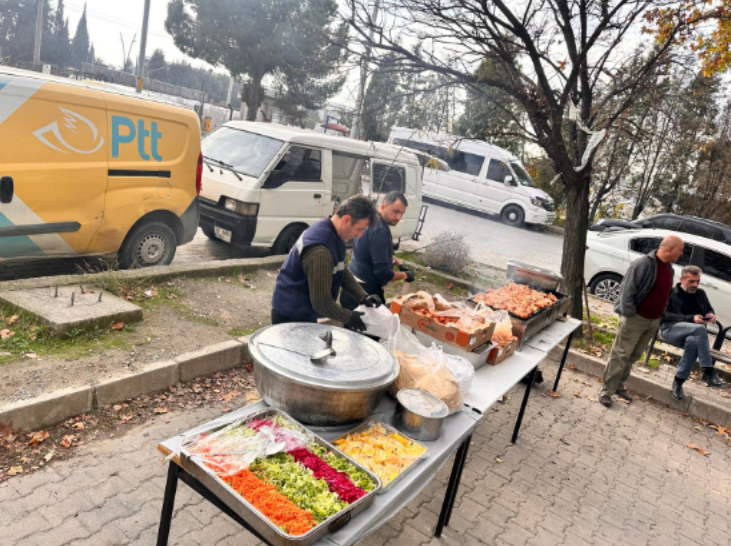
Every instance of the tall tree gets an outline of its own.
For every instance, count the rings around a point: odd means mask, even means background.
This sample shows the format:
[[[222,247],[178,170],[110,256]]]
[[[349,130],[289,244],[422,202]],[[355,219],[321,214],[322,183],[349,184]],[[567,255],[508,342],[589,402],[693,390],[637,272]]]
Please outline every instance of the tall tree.
[[[519,157],[522,153],[524,143],[522,126],[525,122],[523,114],[517,102],[508,94],[498,88],[481,84],[475,84],[478,88],[468,87],[464,113],[461,117],[458,124],[458,132],[463,136],[486,141],[506,149]],[[477,80],[495,77],[502,79],[508,77],[503,72],[500,61],[488,56],[481,63],[476,72]]]
[[[232,0],[213,2],[206,0],[170,0],[165,26],[181,51],[195,58],[202,59],[212,65],[225,67],[232,75],[246,77],[242,96],[247,105],[247,119],[255,120],[263,97],[263,83],[265,78],[270,78],[282,96],[295,105],[319,106],[342,86],[344,75],[337,74],[342,58],[341,48],[332,45],[333,37],[342,37],[343,29],[335,25],[337,6],[335,0]]]
[[[64,68],[70,65],[72,57],[70,37],[68,24],[68,20],[65,15],[65,11],[64,0],[58,0],[57,6],[54,15],[52,29],[53,27],[53,39],[52,41],[54,50],[53,55],[54,63]]]
[[[89,58],[90,41],[88,29],[86,4],[84,4],[84,9],[81,17],[78,23],[72,43],[72,48],[73,64],[76,69],[82,69],[82,62],[88,62]]]
[[[640,95],[645,80],[665,59],[677,36],[677,25],[669,31],[640,66],[629,70],[623,43],[628,36],[640,30],[645,13],[655,5],[654,0],[551,0],[547,2],[519,2],[464,0],[383,0],[382,7],[386,14],[381,24],[371,19],[372,0],[348,0],[350,25],[362,43],[380,51],[396,54],[405,67],[442,74],[453,82],[476,89],[497,88],[516,100],[528,121],[522,128],[522,138],[539,146],[551,160],[565,187],[567,212],[562,264],[566,288],[572,299],[571,315],[581,317],[584,256],[589,213],[589,192],[597,146],[622,114]],[[481,77],[474,69],[487,57],[495,59],[504,75]],[[394,38],[398,34],[404,43],[421,43],[422,53],[416,54]]]
[[[163,50],[158,48],[154,50],[147,64],[147,70],[146,74],[150,77],[149,75],[155,71],[153,75],[155,79],[160,79],[163,75],[163,71],[167,66],[167,64]]]
[[[31,62],[33,59],[35,28],[37,13],[37,4],[35,0],[1,0],[0,5],[0,56],[4,62]],[[48,19],[48,5],[44,11]],[[46,22],[44,28],[48,27]]]

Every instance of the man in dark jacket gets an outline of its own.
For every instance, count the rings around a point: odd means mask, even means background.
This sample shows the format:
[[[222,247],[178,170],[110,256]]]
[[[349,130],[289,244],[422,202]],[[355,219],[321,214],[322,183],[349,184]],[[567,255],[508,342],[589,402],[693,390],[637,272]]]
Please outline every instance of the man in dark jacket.
[[[658,249],[634,261],[630,266],[621,285],[619,297],[614,309],[619,315],[619,327],[603,377],[603,386],[598,401],[607,408],[612,406],[612,395],[616,393],[622,399],[631,402],[633,398],[624,385],[630,375],[633,363],[638,360],[647,348],[652,337],[659,327],[673,284],[673,273],[672,264],[682,255],[684,244],[680,238],[671,234],[663,239]]]
[[[381,204],[377,221],[366,230],[361,238],[354,240],[353,245],[352,258],[349,265],[350,270],[359,282],[362,288],[369,294],[375,294],[385,301],[384,287],[389,283],[402,280],[409,282],[414,282],[414,274],[398,259],[394,257],[393,240],[390,228],[398,225],[406,211],[408,204],[407,199],[403,193],[395,191],[387,194]],[[341,304],[345,307],[352,310],[358,306],[358,302],[344,291],[341,295]],[[394,263],[398,266],[400,271],[393,272]]]
[[[367,328],[361,318],[362,313],[350,311],[336,304],[341,287],[359,302],[369,307],[379,307],[383,301],[376,295],[369,295],[361,287],[345,265],[346,250],[345,243],[361,236],[368,226],[377,219],[377,211],[372,201],[364,195],[356,195],[343,202],[332,217],[322,219],[305,230],[287,257],[277,278],[273,295],[271,319],[273,324],[289,322],[317,322],[318,318],[325,317],[344,323],[345,327],[357,331],[363,331]]]
[[[715,312],[704,291],[699,286],[701,278],[701,269],[695,266],[686,266],[681,271],[680,282],[672,290],[667,308],[662,319],[661,334],[668,343],[683,348],[683,355],[678,366],[673,384],[672,395],[677,400],[684,400],[683,384],[689,377],[697,358],[703,372],[703,381],[710,387],[721,387],[726,384],[716,374],[710,352],[710,346],[706,324],[716,322]]]

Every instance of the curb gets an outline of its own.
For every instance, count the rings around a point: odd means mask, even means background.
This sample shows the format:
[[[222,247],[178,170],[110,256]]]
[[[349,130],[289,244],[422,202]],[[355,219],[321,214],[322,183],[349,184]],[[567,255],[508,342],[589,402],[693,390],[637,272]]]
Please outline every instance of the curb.
[[[154,392],[161,391],[171,386],[240,366],[248,355],[248,335],[240,338],[210,346],[198,351],[183,354],[172,360],[153,363],[136,374],[111,379],[102,383],[61,390],[34,399],[21,401],[0,411],[0,424],[5,425],[12,423],[13,428],[29,431],[51,426],[83,413],[111,404]]]
[[[147,281],[165,280],[173,277],[182,276],[194,277],[198,276],[225,275],[237,270],[250,268],[254,270],[263,269],[278,269],[287,257],[283,255],[260,258],[249,258],[225,260],[213,260],[192,264],[162,266],[112,272],[121,281],[126,281],[143,279]],[[80,282],[84,284],[93,284],[102,283],[110,272],[88,273],[73,275],[62,275],[0,282],[0,291],[7,291],[23,289],[43,288],[56,285],[76,284]]]
[[[549,226],[545,226],[546,231],[563,236],[565,232],[565,230],[563,227],[551,225],[547,225]]]
[[[651,397],[653,400],[673,409],[718,425],[731,426],[731,410],[710,401],[699,399],[688,393],[683,401],[677,401],[672,398],[671,389],[667,386],[660,384],[638,375],[632,374],[627,383],[628,389],[645,398]],[[606,365],[602,360],[571,350],[567,358],[567,365],[573,364],[577,370],[589,375],[599,377],[603,375]],[[564,347],[560,346],[555,348],[549,353],[548,358],[556,363],[560,362]]]

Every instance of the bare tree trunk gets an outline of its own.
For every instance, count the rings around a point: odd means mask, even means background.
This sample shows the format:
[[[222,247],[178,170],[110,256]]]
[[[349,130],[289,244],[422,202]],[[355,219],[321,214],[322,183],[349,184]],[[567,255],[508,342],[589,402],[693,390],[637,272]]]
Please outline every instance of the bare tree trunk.
[[[564,237],[562,269],[565,289],[572,298],[570,309],[571,317],[581,319],[583,310],[582,299],[583,285],[584,281],[583,277],[587,232],[589,225],[589,192],[591,176],[590,171],[579,175],[572,170],[563,173],[566,190],[566,204],[567,210]]]

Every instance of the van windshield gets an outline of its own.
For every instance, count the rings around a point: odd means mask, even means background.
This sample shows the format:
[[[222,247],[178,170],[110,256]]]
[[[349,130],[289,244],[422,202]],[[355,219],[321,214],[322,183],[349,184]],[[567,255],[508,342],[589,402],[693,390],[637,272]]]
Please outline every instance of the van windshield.
[[[256,134],[228,127],[222,127],[202,141],[202,152],[204,156],[218,163],[224,163],[229,165],[236,171],[251,177],[258,178],[284,144],[282,141]]]
[[[523,166],[523,165],[518,162],[511,162],[510,165],[514,172],[517,176],[522,186],[532,187],[536,187],[534,182],[528,173]]]

